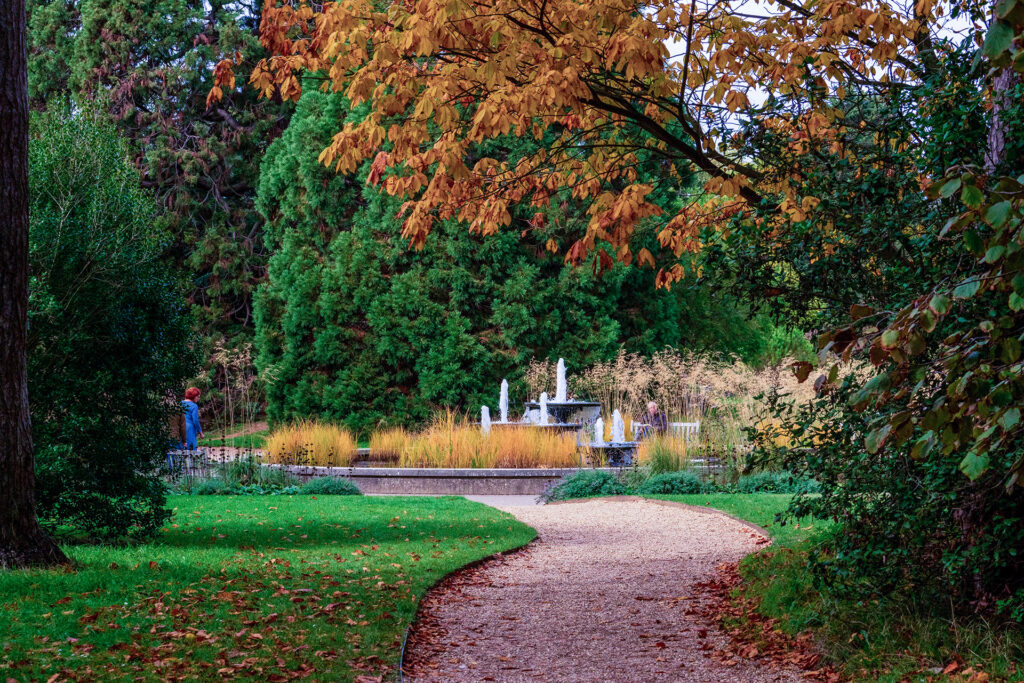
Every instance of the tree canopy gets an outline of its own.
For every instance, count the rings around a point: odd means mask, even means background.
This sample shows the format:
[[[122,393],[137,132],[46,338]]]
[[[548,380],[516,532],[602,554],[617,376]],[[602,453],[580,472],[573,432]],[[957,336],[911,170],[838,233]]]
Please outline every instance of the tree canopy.
[[[252,333],[252,295],[265,274],[266,259],[260,217],[253,207],[262,152],[287,124],[289,105],[280,101],[258,101],[256,92],[238,92],[208,110],[204,99],[213,79],[209,69],[225,54],[237,54],[253,60],[266,54],[258,40],[259,3],[182,0],[60,0],[29,0],[29,94],[34,111],[62,110],[70,99],[108,115],[129,144],[128,151],[140,174],[140,182],[160,206],[156,227],[169,236],[163,248],[167,258],[189,283],[189,296],[202,331],[210,338],[228,337],[230,347]]]
[[[948,7],[929,0],[918,2],[906,13],[884,1],[772,2],[751,11],[740,3],[546,0],[473,2],[429,0],[380,6],[364,0],[345,0],[315,8],[305,3],[268,5],[261,22],[261,39],[272,55],[253,67],[250,81],[264,94],[296,99],[302,91],[301,73],[317,74],[326,89],[344,92],[354,104],[370,103],[370,115],[344,125],[321,155],[322,162],[349,173],[364,159],[374,159],[370,180],[403,199],[404,237],[421,246],[434,221],[457,217],[485,235],[511,224],[511,205],[523,201],[540,208],[566,195],[591,199],[587,229],[564,251],[568,260],[579,261],[592,251],[607,265],[607,245],[619,260],[654,265],[650,250],[629,246],[636,224],[648,216],[660,216],[659,244],[677,255],[700,247],[700,228],[765,202],[777,209],[763,227],[768,233],[804,219],[821,201],[768,174],[759,162],[735,153],[735,112],[756,112],[752,91],[768,91],[773,106],[764,113],[765,125],[790,132],[795,146],[827,141],[841,146],[846,128],[840,103],[852,86],[883,93],[923,79],[936,67],[933,38]],[[644,151],[690,163],[707,175],[707,193],[669,213],[649,200],[654,184],[636,175],[637,155]],[[474,144],[505,134],[540,137],[553,130],[554,142],[514,163],[471,153]],[[219,63],[212,102],[234,83],[232,59]],[[663,283],[683,277],[683,268],[676,263],[660,272]],[[675,182],[670,173],[657,182]]]

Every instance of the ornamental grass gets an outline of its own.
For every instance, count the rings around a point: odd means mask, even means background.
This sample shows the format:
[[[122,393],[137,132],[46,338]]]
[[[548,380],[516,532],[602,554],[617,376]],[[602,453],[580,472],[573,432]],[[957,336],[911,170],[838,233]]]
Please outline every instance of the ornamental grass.
[[[356,456],[357,442],[349,431],[340,426],[309,420],[305,420],[276,428],[267,438],[265,445],[267,461],[275,464],[325,466],[349,466]]]
[[[465,421],[451,411],[438,414],[425,430],[417,434],[389,430],[375,434],[371,439],[371,458],[390,461],[391,454],[401,448],[396,465],[404,467],[465,468],[549,468],[578,466],[580,462],[575,433],[557,433],[553,431],[526,427],[494,427],[489,435],[484,435],[479,426]]]
[[[401,456],[413,437],[405,428],[397,427],[373,433],[369,440],[370,458],[374,461],[396,463],[400,460]]]
[[[637,464],[642,466],[646,465],[650,470],[652,474],[658,474],[683,470],[689,466],[691,458],[691,451],[699,450],[695,444],[690,443],[680,435],[665,434],[642,440],[637,448],[636,457]]]
[[[614,360],[582,368],[570,368],[568,374],[569,391],[575,398],[600,401],[605,422],[605,441],[610,438],[611,417],[613,410],[619,409],[628,426],[632,419],[645,423],[648,402],[655,400],[670,422],[700,422],[697,439],[677,447],[663,443],[643,445],[638,456],[642,463],[655,446],[661,452],[688,453],[687,458],[705,458],[709,455],[724,461],[726,467],[742,473],[747,469],[746,458],[751,446],[746,429],[764,422],[769,411],[766,399],[773,398],[795,404],[808,402],[814,395],[813,382],[799,383],[789,369],[791,358],[756,369],[739,361],[725,362],[692,353],[667,349],[648,357],[622,351]],[[552,362],[534,360],[526,372],[525,383],[530,395],[554,391],[555,366]]]

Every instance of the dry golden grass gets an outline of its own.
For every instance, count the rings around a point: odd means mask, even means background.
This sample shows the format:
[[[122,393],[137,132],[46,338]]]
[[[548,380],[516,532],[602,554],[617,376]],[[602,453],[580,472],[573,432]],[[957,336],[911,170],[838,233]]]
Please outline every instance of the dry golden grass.
[[[608,439],[612,412],[618,408],[628,423],[631,417],[643,422],[649,401],[656,401],[671,422],[701,422],[699,442],[686,445],[690,452],[705,448],[721,452],[737,452],[738,458],[747,445],[745,428],[761,423],[767,414],[767,406],[758,396],[779,396],[783,401],[806,402],[814,396],[812,382],[799,383],[789,369],[790,360],[758,370],[740,362],[720,362],[692,353],[667,349],[649,358],[622,352],[612,361],[585,368],[568,368],[569,391],[575,398],[600,401],[605,421],[605,438]],[[532,396],[554,391],[555,365],[547,361],[533,361],[524,378]]]
[[[356,456],[357,443],[349,431],[339,426],[308,420],[299,422],[277,428],[268,436],[265,445],[268,462],[276,464],[290,464],[324,466],[349,466]]]
[[[490,435],[485,436],[477,425],[467,423],[450,411],[439,414],[423,432],[411,435],[405,432],[405,441],[401,442],[394,429],[371,436],[371,458],[377,459],[377,449],[401,449],[397,464],[404,467],[479,468],[544,468],[577,466],[580,461],[577,454],[576,435],[525,427],[493,428]]]
[[[774,392],[796,401],[806,401],[814,395],[811,382],[800,384],[788,369],[789,362],[756,370],[739,361],[729,363],[711,360],[693,353],[667,349],[648,358],[635,354],[620,352],[614,361],[596,364],[585,369],[569,368],[569,388],[575,398],[599,401],[606,419],[617,408],[623,414],[643,418],[648,401],[655,400],[671,421],[698,421],[712,408],[728,399],[744,399]],[[524,378],[532,396],[543,391],[554,392],[555,365],[549,361],[533,361]]]
[[[376,432],[371,435],[369,445],[372,461],[398,462],[401,456],[412,440],[412,435],[403,428],[390,428],[380,432]]]
[[[652,465],[658,472],[669,471],[678,471],[686,468],[689,463],[691,450],[697,450],[692,445],[680,436],[666,434],[641,440],[636,453],[636,461],[638,465]]]

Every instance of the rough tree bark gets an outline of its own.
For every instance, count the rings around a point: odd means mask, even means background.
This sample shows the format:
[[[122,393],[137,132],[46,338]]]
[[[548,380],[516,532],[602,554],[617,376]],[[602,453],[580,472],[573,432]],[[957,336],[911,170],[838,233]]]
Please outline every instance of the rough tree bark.
[[[992,100],[991,121],[987,138],[987,147],[984,159],[985,170],[990,174],[994,174],[1005,159],[1005,145],[1011,134],[1010,127],[1010,122],[1005,115],[1005,110],[1012,105],[1012,91],[1020,82],[1020,75],[1011,67],[1004,67],[994,74],[991,89]],[[991,21],[990,28],[997,20],[996,8],[999,0],[993,0],[991,10]]]
[[[39,526],[35,512],[34,490],[35,484],[26,367],[26,346],[28,291],[29,198],[28,193],[28,116],[25,0],[0,0],[0,569],[67,563],[66,558],[55,543]]]
[[[1011,133],[1010,124],[1005,115],[1005,110],[1013,103],[1011,97],[1012,91],[1020,81],[1020,76],[1011,68],[1007,67],[1000,70],[993,78],[991,122],[988,134],[987,147],[984,163],[986,171],[991,174],[996,172],[1005,157],[1005,147]]]

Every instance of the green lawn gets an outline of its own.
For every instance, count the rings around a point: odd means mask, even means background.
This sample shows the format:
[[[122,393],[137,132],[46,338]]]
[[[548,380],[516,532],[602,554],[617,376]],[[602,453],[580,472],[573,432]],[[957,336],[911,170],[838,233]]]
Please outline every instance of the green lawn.
[[[66,549],[77,564],[75,571],[25,571],[0,574],[0,679],[79,678],[89,680],[141,680],[242,678],[284,681],[295,672],[311,674],[314,680],[349,681],[360,675],[381,675],[396,666],[404,631],[414,617],[420,597],[442,576],[470,562],[529,542],[536,533],[509,515],[460,498],[280,496],[204,497],[175,496],[170,499],[175,515],[154,543],[131,548],[71,547]]]
[[[774,537],[772,546],[745,559],[740,566],[744,595],[758,599],[760,613],[778,620],[780,627],[791,634],[811,629],[827,658],[853,680],[893,682],[985,681],[982,671],[994,680],[1024,681],[1024,636],[1019,629],[964,617],[952,617],[943,613],[942,606],[924,604],[913,595],[879,595],[872,599],[854,599],[820,587],[807,561],[809,549],[836,527],[828,521],[806,519],[782,525],[775,521],[776,515],[786,509],[791,496],[772,494],[711,494],[655,497],[715,508],[764,527]],[[952,675],[936,673],[955,663]],[[961,674],[973,667],[973,673]]]

